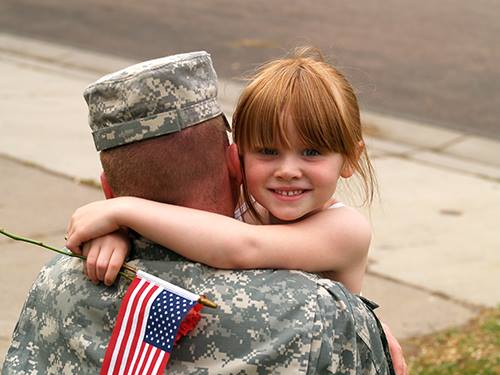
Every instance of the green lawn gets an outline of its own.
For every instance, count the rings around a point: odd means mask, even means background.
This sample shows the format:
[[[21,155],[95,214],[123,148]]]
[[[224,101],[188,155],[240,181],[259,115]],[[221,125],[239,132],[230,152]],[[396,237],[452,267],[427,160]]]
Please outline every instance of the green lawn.
[[[465,326],[428,336],[409,340],[403,343],[411,375],[500,375],[500,306],[494,309],[485,310],[474,320]]]

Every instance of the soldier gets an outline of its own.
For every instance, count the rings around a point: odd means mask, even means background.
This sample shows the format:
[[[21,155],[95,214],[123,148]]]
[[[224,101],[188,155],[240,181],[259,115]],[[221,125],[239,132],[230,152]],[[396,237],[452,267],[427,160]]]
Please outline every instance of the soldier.
[[[198,327],[176,345],[166,371],[170,374],[292,374],[343,373],[386,374],[392,370],[384,345],[384,337],[370,305],[347,291],[341,284],[299,271],[273,270],[228,271],[214,269],[188,260],[130,232],[133,242],[128,262],[143,270],[194,292],[207,295],[220,306],[216,309],[205,309]],[[107,196],[129,195],[231,215],[235,207],[238,190],[238,173],[227,166],[225,156],[228,145],[225,119],[216,101],[216,77],[209,55],[203,51],[144,62],[106,76],[89,86],[83,94],[89,106],[89,121],[104,170],[103,187]],[[40,273],[28,297],[18,322],[2,373],[63,373],[96,374],[101,365],[122,297],[129,283],[123,279],[111,287],[93,284],[81,273],[81,260],[56,256]]]

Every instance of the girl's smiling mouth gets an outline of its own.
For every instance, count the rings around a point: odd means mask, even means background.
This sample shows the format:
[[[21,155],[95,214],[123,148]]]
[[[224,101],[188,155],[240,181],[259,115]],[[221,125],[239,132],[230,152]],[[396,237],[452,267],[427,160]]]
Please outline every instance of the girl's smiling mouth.
[[[291,201],[289,200],[295,200],[299,199],[304,196],[303,195],[309,191],[309,189],[299,189],[295,188],[295,189],[274,188],[270,188],[269,191],[271,191],[278,199]]]
[[[303,190],[287,190],[273,189],[274,193],[284,196],[296,196],[301,194],[305,191]]]

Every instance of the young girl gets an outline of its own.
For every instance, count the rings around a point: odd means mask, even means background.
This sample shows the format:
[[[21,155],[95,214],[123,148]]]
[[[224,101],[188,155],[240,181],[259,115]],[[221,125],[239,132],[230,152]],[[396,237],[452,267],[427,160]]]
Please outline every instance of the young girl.
[[[342,283],[353,292],[360,293],[366,264],[371,232],[368,222],[360,213],[335,200],[334,195],[339,177],[348,178],[357,172],[364,183],[366,202],[370,203],[373,195],[374,179],[371,165],[364,149],[358,105],[353,89],[341,73],[323,61],[320,55],[309,49],[299,51],[294,57],[276,60],[261,67],[241,95],[233,117],[234,139],[230,152],[238,153],[242,176],[242,204],[239,209],[241,220],[207,212],[130,197],[123,197],[92,203],[77,210],[69,223],[67,248],[80,253],[79,244],[115,231],[121,227],[129,227],[144,236],[190,259],[213,267],[232,269],[265,268],[299,269],[310,272],[319,272]],[[95,250],[104,254],[99,277],[92,275],[91,279],[101,280],[112,257],[124,262],[128,247],[115,236],[109,235],[105,240],[111,250]]]

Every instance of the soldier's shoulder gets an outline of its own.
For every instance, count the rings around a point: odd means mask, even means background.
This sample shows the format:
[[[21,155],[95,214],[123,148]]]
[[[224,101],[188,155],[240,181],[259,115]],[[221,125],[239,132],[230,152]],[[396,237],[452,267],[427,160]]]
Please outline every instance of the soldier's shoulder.
[[[359,366],[370,373],[379,374],[390,374],[390,369],[388,349],[384,342],[385,336],[374,310],[379,306],[377,304],[367,299],[354,294],[350,292],[340,283],[325,279],[321,279],[317,282],[322,286],[319,290],[319,295],[328,294],[318,305],[322,312],[326,309],[331,308],[331,302],[335,305],[335,312],[329,316],[335,321],[332,326],[344,327],[352,325],[356,339],[358,348],[356,356],[359,356]]]
[[[341,283],[328,279],[317,279],[318,289],[318,295],[321,300],[320,304],[326,308],[330,308],[333,303],[337,310],[351,319],[356,328],[357,333],[363,338],[363,341],[370,342],[371,331],[378,335],[379,331],[374,313],[374,309],[378,306],[370,301],[352,293]]]

